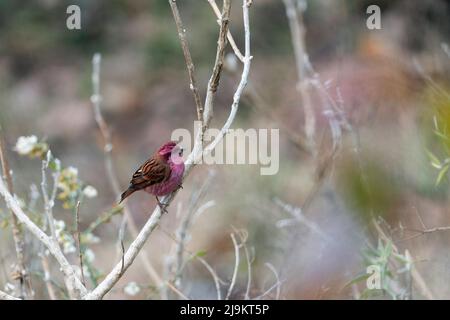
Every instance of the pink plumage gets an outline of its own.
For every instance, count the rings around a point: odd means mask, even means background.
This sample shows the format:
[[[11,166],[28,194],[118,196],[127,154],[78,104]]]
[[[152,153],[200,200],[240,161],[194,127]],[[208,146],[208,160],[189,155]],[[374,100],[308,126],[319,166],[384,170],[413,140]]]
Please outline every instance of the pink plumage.
[[[160,203],[158,197],[166,195],[181,187],[185,167],[182,157],[183,149],[177,146],[176,142],[171,141],[161,146],[155,154],[142,165],[139,168],[133,175],[128,188],[121,196],[120,203],[126,198],[136,191],[143,190],[150,194],[156,196],[158,203]]]
[[[170,173],[170,177],[165,181],[148,186],[144,190],[149,193],[156,196],[163,196],[168,194],[174,191],[180,187],[185,167],[182,158],[178,156],[177,159],[171,159],[175,157],[173,155],[168,161],[170,168],[171,172]]]

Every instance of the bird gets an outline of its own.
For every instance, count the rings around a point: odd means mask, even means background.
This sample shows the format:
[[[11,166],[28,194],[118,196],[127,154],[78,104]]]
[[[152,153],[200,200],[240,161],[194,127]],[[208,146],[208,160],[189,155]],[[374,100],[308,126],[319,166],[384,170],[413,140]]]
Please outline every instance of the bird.
[[[183,150],[175,141],[169,141],[161,146],[156,153],[141,165],[134,173],[127,189],[121,194],[121,198],[119,204],[136,191],[142,190],[152,195],[154,195],[162,211],[167,212],[166,207],[160,201],[158,197],[166,195],[182,187],[182,181],[185,168],[184,162],[182,158]]]

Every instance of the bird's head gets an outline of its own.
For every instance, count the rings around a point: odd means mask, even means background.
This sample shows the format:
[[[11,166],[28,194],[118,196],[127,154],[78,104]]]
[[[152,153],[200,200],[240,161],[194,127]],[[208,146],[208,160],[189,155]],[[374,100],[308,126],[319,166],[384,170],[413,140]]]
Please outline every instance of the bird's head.
[[[173,141],[169,141],[160,147],[158,151],[158,154],[163,157],[167,160],[170,158],[181,158],[183,155],[183,148],[177,145],[177,143]]]

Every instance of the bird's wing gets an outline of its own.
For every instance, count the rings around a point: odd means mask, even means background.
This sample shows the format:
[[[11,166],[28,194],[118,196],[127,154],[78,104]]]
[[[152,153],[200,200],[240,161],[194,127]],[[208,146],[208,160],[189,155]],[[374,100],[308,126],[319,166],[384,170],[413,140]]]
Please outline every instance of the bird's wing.
[[[169,164],[165,161],[157,157],[153,157],[148,160],[134,173],[132,178],[130,182],[130,187],[136,190],[139,190],[158,183],[166,181],[170,177],[171,169]]]

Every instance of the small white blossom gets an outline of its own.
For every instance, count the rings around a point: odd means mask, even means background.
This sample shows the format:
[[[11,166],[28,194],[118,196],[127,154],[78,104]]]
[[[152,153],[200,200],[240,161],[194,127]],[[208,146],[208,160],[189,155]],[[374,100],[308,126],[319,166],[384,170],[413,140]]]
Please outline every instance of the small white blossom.
[[[57,220],[55,219],[54,221],[55,231],[57,239],[60,239],[61,237],[62,232],[64,231],[66,226],[64,221],[62,220]]]
[[[70,166],[67,169],[67,173],[76,177],[78,176],[78,169],[74,167]]]
[[[91,277],[91,274],[88,267],[85,265],[83,267],[83,271],[84,277],[88,278]]]
[[[91,244],[95,244],[100,242],[100,238],[91,233],[89,233],[85,235],[85,239],[84,239],[86,243]]]
[[[84,258],[88,263],[92,263],[94,261],[95,257],[95,253],[90,249],[86,249],[83,256],[84,256]]]
[[[124,291],[127,295],[133,296],[137,295],[140,291],[140,289],[139,285],[135,282],[130,282],[125,286]]]
[[[23,136],[19,137],[16,143],[15,150],[17,152],[22,155],[26,155],[30,153],[34,148],[38,141],[38,138],[34,135],[30,136]]]
[[[63,233],[59,239],[63,246],[63,251],[65,254],[74,253],[77,251],[74,240],[71,236],[65,233]]]
[[[97,196],[98,194],[97,190],[92,186],[90,184],[83,189],[83,193],[86,197],[91,198],[93,198]]]
[[[63,245],[63,250],[65,254],[74,253],[76,252],[76,248],[74,244],[69,242],[64,242]]]

